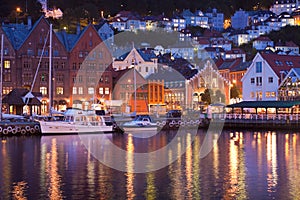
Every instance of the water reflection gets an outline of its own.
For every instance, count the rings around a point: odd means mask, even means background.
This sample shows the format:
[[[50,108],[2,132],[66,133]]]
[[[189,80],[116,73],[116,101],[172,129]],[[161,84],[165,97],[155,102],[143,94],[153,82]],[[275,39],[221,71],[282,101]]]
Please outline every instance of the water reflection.
[[[51,141],[51,150],[46,155],[46,162],[45,167],[46,165],[46,170],[45,170],[48,180],[48,185],[49,183],[48,190],[49,198],[52,200],[62,199],[63,198],[61,188],[61,177],[58,172],[58,157],[57,146],[57,142],[55,138],[54,137]]]
[[[203,129],[195,137],[187,131],[175,140],[177,145],[159,158],[173,162],[174,156],[183,154],[175,162],[160,170],[147,173],[132,173],[138,164],[133,155],[134,152],[150,152],[168,144],[174,137],[175,132],[164,132],[148,140],[138,139],[128,135],[87,135],[85,139],[89,145],[85,145],[77,135],[68,136],[26,137],[10,137],[0,144],[0,199],[150,199],[284,199],[298,199],[300,195],[300,141],[299,132],[295,133],[276,131],[239,131],[233,130],[223,131],[219,139],[217,134],[211,133],[207,136]],[[101,148],[101,137],[106,137],[121,148],[126,150],[125,164],[128,174],[108,167],[99,162],[88,149],[96,148],[109,159],[118,161],[118,155]],[[204,138],[211,144],[215,144],[212,150],[205,158],[201,159],[199,154]],[[155,157],[150,157],[145,166],[151,170]]]
[[[131,134],[129,134],[126,147],[127,151],[126,156],[126,167],[128,172],[124,175],[127,177],[126,182],[127,195],[127,199],[131,200],[134,199],[135,195],[134,190],[134,178],[135,176],[133,172],[134,170],[134,149],[133,138]]]

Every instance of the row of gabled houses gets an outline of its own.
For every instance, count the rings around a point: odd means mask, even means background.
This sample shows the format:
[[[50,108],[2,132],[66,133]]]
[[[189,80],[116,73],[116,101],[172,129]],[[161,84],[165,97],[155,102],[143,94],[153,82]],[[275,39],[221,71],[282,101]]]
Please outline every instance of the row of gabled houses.
[[[215,102],[230,103],[230,90],[234,85],[243,100],[263,100],[298,99],[298,81],[299,55],[277,54],[271,51],[259,52],[252,61],[246,62],[243,56],[234,56],[242,53],[237,50],[229,57],[217,56],[213,59],[207,58],[192,62],[171,53],[161,54],[155,54],[155,49],[148,48],[138,49],[131,47],[129,51],[115,58],[106,44],[101,38],[94,25],[90,24],[82,30],[78,30],[76,34],[68,34],[63,31],[53,32],[53,42],[52,46],[53,90],[49,92],[49,28],[51,24],[42,16],[31,28],[22,24],[16,25],[2,25],[0,30],[4,35],[3,94],[7,96],[14,88],[24,88],[31,92],[41,92],[39,98],[41,105],[32,110],[37,113],[49,113],[49,96],[50,92],[54,98],[53,104],[55,109],[64,110],[69,106],[87,109],[111,109],[116,108],[120,112],[131,112],[135,110],[139,112],[146,112],[150,110],[158,110],[165,111],[169,109],[199,109],[203,102],[202,97],[208,89],[210,93],[210,98]],[[5,111],[16,114],[16,108],[8,103]],[[23,97],[30,97],[29,93]]]

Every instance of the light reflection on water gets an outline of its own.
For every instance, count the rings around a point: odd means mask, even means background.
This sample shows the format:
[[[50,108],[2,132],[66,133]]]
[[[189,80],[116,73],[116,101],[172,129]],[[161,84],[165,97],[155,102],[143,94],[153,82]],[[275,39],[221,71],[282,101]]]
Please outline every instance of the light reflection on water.
[[[169,149],[167,153],[162,155],[161,159],[173,160],[172,156],[185,153],[170,165],[157,171],[146,173],[131,173],[137,164],[133,152],[143,152],[152,151],[166,145],[177,132],[171,131],[162,133],[150,139],[135,138],[131,135],[91,135],[89,142],[91,146],[100,145],[92,138],[107,137],[121,148],[127,150],[126,159],[126,168],[129,172],[125,173],[107,167],[94,158],[77,135],[30,137],[13,137],[3,138],[0,144],[0,199],[134,199],[266,199],[297,199],[300,195],[300,133],[265,131],[223,131],[219,140],[217,134],[210,134],[206,139],[213,144],[217,143],[210,153],[203,159],[199,159],[199,151],[205,137],[204,131],[199,131],[194,140],[188,130],[184,136],[177,138],[177,146],[173,149]],[[99,151],[103,151],[107,157],[113,160],[119,158],[99,147]],[[152,168],[154,158],[147,160],[147,167]]]

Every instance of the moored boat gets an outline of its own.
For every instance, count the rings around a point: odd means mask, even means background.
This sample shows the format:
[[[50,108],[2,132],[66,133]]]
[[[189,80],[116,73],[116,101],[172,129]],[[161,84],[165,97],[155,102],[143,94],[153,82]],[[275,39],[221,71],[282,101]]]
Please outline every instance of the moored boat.
[[[112,132],[113,130],[112,125],[107,125],[103,116],[96,115],[95,112],[85,111],[80,109],[76,109],[72,108],[73,109],[69,109],[64,113],[64,117],[63,120],[54,121],[56,120],[54,120],[40,121],[41,130],[42,134],[71,134],[92,133],[101,133]]]
[[[141,133],[146,131],[155,132],[156,132],[158,127],[156,123],[152,122],[152,119],[147,115],[138,115],[136,118],[131,121],[127,122],[125,122],[122,126],[122,128],[125,132],[129,133],[134,132],[139,132]]]

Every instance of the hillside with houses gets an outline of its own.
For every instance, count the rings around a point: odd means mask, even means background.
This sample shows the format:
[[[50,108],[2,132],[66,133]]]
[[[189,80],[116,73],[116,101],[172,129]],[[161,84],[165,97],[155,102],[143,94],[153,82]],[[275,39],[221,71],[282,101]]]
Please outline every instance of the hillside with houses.
[[[2,22],[0,29],[0,34],[4,36],[3,61],[3,95],[9,95],[13,94],[24,98],[29,93],[35,92],[33,96],[41,102],[30,106],[30,113],[44,114],[48,112],[49,96],[53,93],[54,100],[53,107],[57,110],[64,110],[68,107],[91,109],[117,110],[119,112],[132,112],[134,108],[134,99],[137,103],[136,112],[143,113],[159,109],[163,112],[174,109],[188,109],[201,110],[202,106],[217,102],[227,104],[243,101],[257,101],[300,100],[300,94],[298,90],[300,78],[299,34],[293,32],[294,37],[277,35],[281,30],[299,30],[300,20],[300,6],[297,1],[277,1],[267,10],[257,10],[247,11],[240,9],[236,10],[230,19],[225,19],[225,15],[216,8],[193,12],[187,9],[175,13],[170,17],[162,15],[154,15],[142,16],[132,11],[120,11],[116,15],[102,18],[87,24],[77,24],[75,32],[69,32],[67,27],[53,29],[53,49],[44,48],[50,46],[49,35],[50,25],[54,20],[42,16],[34,22],[29,15],[24,22]],[[21,114],[27,110],[25,100],[22,109],[10,102],[3,102],[5,113]],[[49,67],[53,67],[53,90],[49,92]],[[27,93],[20,94],[14,91],[18,88],[27,88]],[[49,66],[50,51],[53,51],[52,66]],[[250,46],[252,55],[242,47],[246,45]]]

